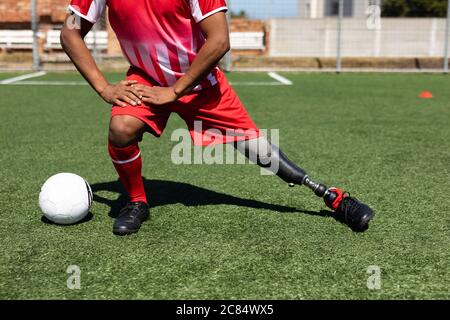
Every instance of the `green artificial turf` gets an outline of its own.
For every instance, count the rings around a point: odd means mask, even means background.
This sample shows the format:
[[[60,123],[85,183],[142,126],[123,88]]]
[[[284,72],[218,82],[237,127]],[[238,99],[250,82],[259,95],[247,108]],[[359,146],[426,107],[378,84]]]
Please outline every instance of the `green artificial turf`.
[[[106,149],[107,133],[110,107],[104,103],[86,86],[0,86],[0,235],[0,299],[298,299],[450,299],[450,218],[449,214],[450,116],[450,78],[442,75],[378,74],[283,74],[294,82],[293,86],[236,86],[237,91],[257,124],[262,128],[280,129],[281,149],[315,178],[327,184],[342,187],[373,207],[377,214],[367,233],[357,234],[331,217],[324,217],[325,205],[305,188],[290,188],[275,177],[261,176],[258,167],[249,165],[173,165],[170,156],[175,143],[170,140],[171,132],[185,125],[176,115],[172,117],[164,135],[158,140],[148,135],[142,144],[147,191],[152,205],[152,217],[137,235],[118,238],[111,233],[113,214],[124,200]],[[91,220],[74,226],[64,227],[42,223],[38,203],[39,186],[50,176],[59,172],[73,172],[87,179],[96,193]],[[70,264],[81,268],[81,290],[69,290],[66,285]],[[237,74],[228,75],[233,82],[272,82],[266,74]],[[367,268],[374,265],[381,269],[381,290],[369,290]],[[80,77],[73,74],[51,74],[32,81],[81,81]],[[433,91],[434,100],[420,100],[417,95],[424,90]],[[110,79],[121,79],[120,75],[110,74]]]

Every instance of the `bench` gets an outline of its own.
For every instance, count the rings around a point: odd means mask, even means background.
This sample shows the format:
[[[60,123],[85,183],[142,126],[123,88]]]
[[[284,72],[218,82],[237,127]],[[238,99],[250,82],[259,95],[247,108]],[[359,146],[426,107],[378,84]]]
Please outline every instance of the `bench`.
[[[230,37],[231,49],[236,50],[264,50],[265,48],[264,38],[265,38],[264,32],[231,32]]]
[[[33,30],[0,30],[0,48],[4,50],[25,49],[33,49]]]
[[[52,30],[47,32],[46,41],[44,47],[46,51],[53,50],[61,50],[62,48],[60,42],[60,30]],[[108,35],[107,31],[97,31],[95,40],[98,50],[106,50],[108,47]],[[86,35],[85,40],[87,46],[90,50],[94,50],[94,32],[92,31]]]
[[[33,30],[0,30],[0,48],[9,50],[16,49],[32,49],[33,45]],[[264,37],[264,32],[232,32],[230,36],[231,48],[235,50],[265,50]],[[46,35],[46,41],[44,46],[45,50],[61,50],[60,37],[60,30],[49,30]],[[96,36],[97,50],[106,50],[108,47],[108,35],[107,31],[97,31]],[[91,51],[94,47],[94,34],[91,30],[87,35],[85,39],[87,46]]]

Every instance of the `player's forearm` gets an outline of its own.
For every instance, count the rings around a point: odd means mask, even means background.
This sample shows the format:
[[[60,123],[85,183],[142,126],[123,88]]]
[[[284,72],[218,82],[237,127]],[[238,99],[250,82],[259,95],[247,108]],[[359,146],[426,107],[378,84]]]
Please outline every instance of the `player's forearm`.
[[[182,96],[190,91],[195,87],[206,77],[222,58],[230,49],[229,38],[219,38],[217,39],[208,39],[205,44],[199,52],[196,58],[193,62],[190,68],[183,77],[178,80],[174,86],[175,93],[179,96]]]
[[[77,30],[70,30],[64,29],[61,34],[61,44],[64,50],[81,74],[97,93],[100,94],[109,84],[100,70],[83,40]]]

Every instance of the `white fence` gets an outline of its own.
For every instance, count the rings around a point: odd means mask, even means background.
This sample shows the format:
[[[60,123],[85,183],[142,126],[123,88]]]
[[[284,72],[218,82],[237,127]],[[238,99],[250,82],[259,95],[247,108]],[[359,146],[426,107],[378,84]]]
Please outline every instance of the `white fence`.
[[[0,30],[0,49],[6,50],[33,49],[33,30]],[[108,33],[105,31],[90,31],[86,36],[85,40],[88,48],[93,51],[96,46],[98,50],[106,50],[108,46]],[[45,39],[44,50],[61,50],[62,48],[60,42],[60,30],[51,30],[47,32],[39,32],[37,37]]]
[[[264,41],[264,36],[265,38],[264,32],[230,32],[230,44],[232,49],[239,50],[262,50],[265,48]]]
[[[95,32],[91,31],[85,36],[85,40],[87,47],[91,50],[93,50],[96,45],[98,50],[106,50],[108,46],[108,33],[105,31],[97,31]],[[47,32],[45,45],[45,49],[48,50],[58,49],[62,49],[60,41],[60,36],[61,32],[58,30],[51,30]]]
[[[33,30],[0,30],[0,49],[6,50],[13,49],[33,49]]]

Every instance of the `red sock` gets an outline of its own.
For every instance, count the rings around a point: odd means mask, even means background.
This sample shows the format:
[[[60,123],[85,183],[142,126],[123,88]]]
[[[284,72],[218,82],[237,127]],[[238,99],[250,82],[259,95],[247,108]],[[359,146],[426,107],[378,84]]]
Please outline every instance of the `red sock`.
[[[131,202],[144,202],[148,204],[142,177],[142,159],[138,144],[135,144],[125,148],[117,148],[109,144],[108,147],[111,158],[115,168],[125,189],[128,192]]]

